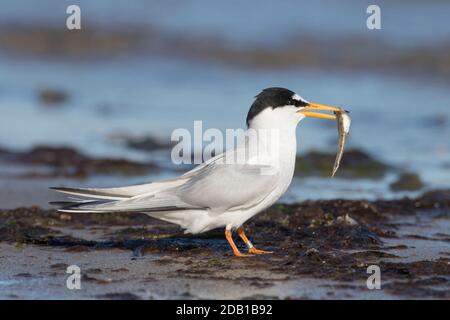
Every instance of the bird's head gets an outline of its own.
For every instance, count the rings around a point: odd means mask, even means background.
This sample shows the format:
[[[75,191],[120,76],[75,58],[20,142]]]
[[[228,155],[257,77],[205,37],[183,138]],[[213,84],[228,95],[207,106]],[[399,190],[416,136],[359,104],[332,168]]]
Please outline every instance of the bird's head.
[[[249,128],[295,128],[299,121],[307,117],[311,117],[327,119],[336,119],[335,115],[316,112],[319,111],[342,111],[337,107],[333,107],[309,102],[294,92],[285,88],[274,87],[265,89],[257,95],[255,100],[250,109],[247,116],[247,124]]]

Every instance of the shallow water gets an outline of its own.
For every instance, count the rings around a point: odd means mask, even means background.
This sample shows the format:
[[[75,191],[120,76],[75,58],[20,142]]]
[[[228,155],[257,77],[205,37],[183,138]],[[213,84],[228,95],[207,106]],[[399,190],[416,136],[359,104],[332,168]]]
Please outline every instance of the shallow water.
[[[343,69],[330,70],[316,66],[307,69],[296,67],[287,70],[243,68],[187,58],[130,53],[117,57],[87,58],[79,60],[60,57],[33,57],[0,52],[0,146],[23,150],[37,144],[70,145],[92,155],[126,157],[141,160],[153,159],[166,165],[170,160],[168,153],[150,154],[128,150],[110,141],[110,136],[122,132],[134,135],[152,135],[168,140],[172,131],[177,128],[193,129],[193,121],[202,119],[204,128],[242,128],[249,107],[255,95],[264,87],[283,86],[292,89],[311,101],[342,106],[350,110],[353,120],[348,146],[362,148],[384,161],[399,168],[419,173],[428,189],[448,187],[450,179],[450,95],[448,79],[435,77],[430,74],[347,70]],[[112,6],[109,1],[79,1],[86,24],[115,30],[130,25],[188,35],[209,36],[245,47],[257,43],[272,47],[291,41],[298,35],[324,40],[369,37],[400,47],[429,46],[449,40],[450,30],[446,17],[450,4],[442,1],[408,3],[407,10],[403,1],[381,1],[383,30],[370,33],[365,26],[367,2],[344,1],[333,4],[323,1],[296,2],[288,0],[279,2],[228,2],[219,4],[206,1],[160,2],[133,1]],[[283,201],[296,201],[308,198],[360,198],[397,197],[412,193],[392,193],[387,186],[397,177],[393,173],[378,181],[339,179],[339,171],[335,179],[296,178]],[[35,6],[20,7],[11,1],[4,4],[0,13],[0,21],[7,26],[34,24],[56,26],[64,22],[65,2],[46,0]],[[332,152],[336,150],[337,131],[334,123],[309,118],[301,123],[298,130],[299,154],[314,149]],[[69,101],[57,107],[47,107],[38,100],[38,91],[46,87],[60,89],[69,93]],[[94,177],[82,184],[106,186],[148,181],[160,178],[162,174],[135,178]],[[45,188],[53,181],[42,181],[37,183]],[[374,50],[373,56],[383,56],[386,52]],[[68,185],[78,185],[80,181],[66,181]],[[162,176],[174,175],[168,170]]]
[[[243,2],[235,0],[217,3],[205,0],[171,1],[159,1],[133,0],[112,4],[106,0],[91,1],[81,0],[77,2],[81,9],[84,25],[94,24],[118,30],[124,25],[137,25],[143,28],[157,27],[163,30],[179,33],[196,34],[219,38],[236,43],[261,43],[271,46],[275,46],[284,41],[297,42],[299,34],[317,38],[330,39],[344,35],[362,36],[391,43],[395,45],[409,47],[431,45],[449,38],[450,27],[447,22],[450,2],[436,0],[424,2],[418,1],[405,2],[400,0],[375,2],[381,7],[382,29],[377,32],[370,32],[366,27],[367,7],[374,2],[369,0],[358,1],[346,0],[342,1],[310,0],[300,2],[295,0],[269,1],[252,0]],[[37,5],[18,6],[15,1],[3,1],[0,20],[4,24],[18,24],[31,23],[55,25],[64,24],[66,7],[72,3],[55,0],[43,0]]]
[[[419,173],[428,187],[438,188],[448,186],[450,171],[447,166],[450,162],[450,125],[448,120],[440,125],[427,124],[435,118],[450,119],[450,93],[447,84],[398,75],[316,72],[300,70],[261,72],[245,71],[170,59],[137,57],[72,63],[44,60],[27,60],[2,57],[0,63],[0,111],[2,115],[0,130],[0,144],[9,148],[22,149],[38,144],[72,145],[89,154],[128,157],[141,160],[157,156],[127,150],[109,140],[111,134],[123,132],[135,135],[154,135],[168,141],[172,130],[180,127],[193,131],[193,120],[203,120],[204,131],[208,128],[243,128],[245,116],[254,94],[264,87],[278,85],[291,88],[313,101],[346,106],[352,113],[353,122],[347,148],[360,147],[390,164]],[[335,179],[310,178],[294,183],[289,197],[366,197],[389,196],[388,185],[396,176],[388,176],[380,181],[350,181],[339,179],[339,171]],[[308,118],[300,124],[298,131],[299,154],[314,149],[335,152],[337,135],[335,124]],[[41,87],[61,88],[70,94],[70,101],[62,107],[46,107],[38,101],[37,94]],[[168,153],[156,157],[164,162],[171,161]]]

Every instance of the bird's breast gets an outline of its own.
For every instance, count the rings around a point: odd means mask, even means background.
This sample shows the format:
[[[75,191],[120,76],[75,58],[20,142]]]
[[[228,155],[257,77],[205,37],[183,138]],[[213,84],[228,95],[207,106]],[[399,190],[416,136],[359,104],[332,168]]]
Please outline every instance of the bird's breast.
[[[277,141],[278,146],[270,153],[272,165],[277,168],[278,174],[278,184],[274,196],[278,198],[288,189],[292,181],[294,175],[297,149],[297,146],[295,132],[293,133],[288,131],[283,134],[283,132],[281,132],[278,142]]]

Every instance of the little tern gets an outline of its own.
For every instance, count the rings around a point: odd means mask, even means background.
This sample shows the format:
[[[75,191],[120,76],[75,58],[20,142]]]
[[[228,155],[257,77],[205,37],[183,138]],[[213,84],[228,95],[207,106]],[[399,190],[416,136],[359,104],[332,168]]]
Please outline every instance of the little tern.
[[[243,257],[253,254],[263,254],[272,252],[255,248],[244,232],[243,225],[246,221],[275,203],[287,190],[293,178],[297,151],[296,132],[297,124],[306,117],[336,120],[336,115],[318,112],[319,111],[341,112],[341,108],[309,102],[293,91],[283,88],[274,87],[265,89],[256,96],[247,116],[248,131],[256,132],[255,139],[245,139],[245,142],[210,159],[184,174],[176,178],[139,185],[110,188],[51,188],[69,195],[80,196],[87,199],[62,202],[57,202],[62,206],[59,210],[63,212],[141,212],[158,219],[179,225],[187,233],[196,234],[221,227],[225,227],[225,236],[235,256]],[[248,254],[240,252],[232,238],[232,231],[236,231],[248,248]],[[243,161],[226,161],[245,149],[258,151],[248,151]],[[266,131],[277,132],[269,138],[277,140],[269,142]]]

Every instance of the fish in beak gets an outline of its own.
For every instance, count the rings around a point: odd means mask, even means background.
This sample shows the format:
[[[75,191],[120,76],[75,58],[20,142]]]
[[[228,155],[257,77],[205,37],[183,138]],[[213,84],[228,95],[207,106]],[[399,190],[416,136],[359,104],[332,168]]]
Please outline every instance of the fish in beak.
[[[337,120],[337,124],[339,137],[338,150],[334,164],[332,174],[331,176],[334,177],[339,167],[341,161],[350,127],[351,119],[348,111],[343,109],[339,107],[335,107],[314,103],[309,103],[308,106],[301,108],[297,113],[301,114],[307,117],[310,117],[326,119]],[[335,115],[326,114],[313,111],[332,111]]]
[[[335,112],[337,120],[337,124],[339,137],[339,141],[338,146],[339,144],[338,152],[336,156],[331,177],[334,177],[339,167],[340,163],[344,150],[345,144],[347,140],[347,135],[348,137],[351,121],[351,119],[346,110],[342,110]]]

